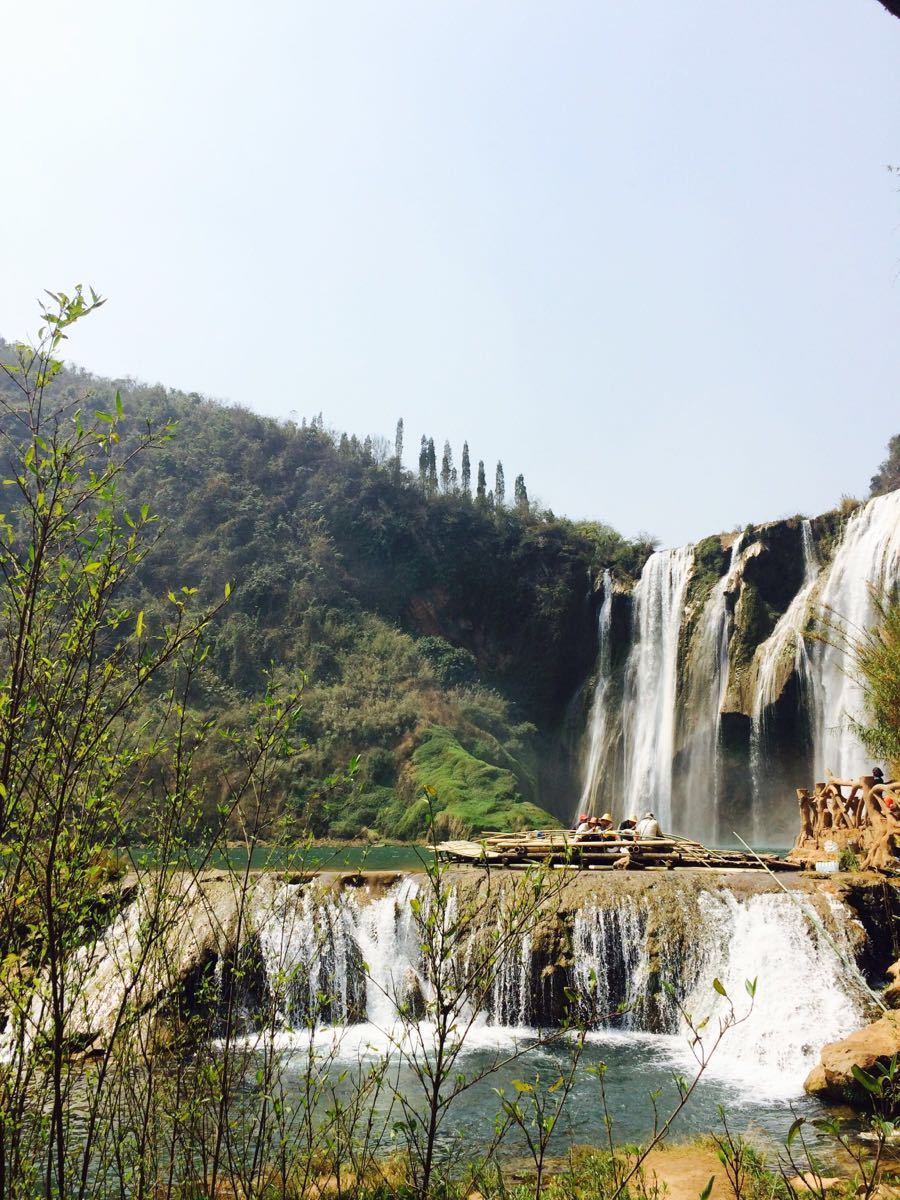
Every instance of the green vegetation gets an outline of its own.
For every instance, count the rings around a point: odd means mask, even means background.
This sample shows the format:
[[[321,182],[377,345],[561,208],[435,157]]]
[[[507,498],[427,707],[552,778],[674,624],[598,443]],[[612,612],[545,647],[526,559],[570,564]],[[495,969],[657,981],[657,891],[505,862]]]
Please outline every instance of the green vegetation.
[[[473,830],[509,831],[530,828],[546,828],[559,824],[538,807],[522,798],[516,773],[475,756],[446,728],[435,727],[426,731],[424,739],[412,756],[412,774],[417,784],[435,791],[437,809],[435,823],[436,832],[454,836],[466,836]],[[428,831],[430,816],[427,804],[420,799],[407,808],[398,831],[402,837],[420,837]]]
[[[900,600],[896,597],[876,599],[877,621],[873,628],[858,633],[839,631],[837,635],[844,644],[863,689],[867,721],[855,723],[857,734],[874,758],[883,760],[890,764],[894,779],[900,774]]]
[[[122,485],[122,504],[136,512],[150,496],[165,540],[149,549],[127,587],[127,600],[152,631],[164,626],[173,575],[209,600],[233,585],[230,601],[208,632],[208,655],[195,677],[191,699],[195,717],[223,719],[234,732],[246,728],[246,712],[274,677],[280,686],[304,690],[302,730],[311,747],[274,788],[272,816],[320,836],[401,836],[401,830],[422,830],[405,812],[420,779],[414,755],[440,727],[450,734],[437,744],[472,759],[455,792],[456,816],[490,813],[492,825],[504,826],[496,806],[501,793],[515,798],[515,817],[546,824],[548,809],[567,807],[577,782],[560,774],[548,782],[535,770],[539,746],[554,743],[570,698],[593,667],[597,626],[584,581],[609,567],[622,580],[637,574],[652,547],[646,539],[628,542],[606,526],[567,522],[530,505],[522,478],[510,509],[487,491],[480,463],[477,496],[470,496],[471,458],[464,446],[460,483],[449,444],[439,464],[433,438],[423,438],[418,473],[402,470],[403,423],[392,441],[329,432],[322,419],[284,424],[199,397],[60,369],[49,388],[58,402],[106,411],[119,393],[123,412],[116,429],[125,453],[137,447],[142,430],[172,427],[173,436],[136,460]],[[475,790],[497,770],[510,775],[483,796]],[[346,763],[361,756],[354,786],[341,779]],[[215,777],[218,758],[206,750],[208,777]],[[11,349],[0,345],[0,360],[10,361]],[[14,384],[4,381],[4,395],[14,398]],[[497,492],[505,487],[500,463]]]
[[[870,496],[875,496],[884,494],[900,487],[900,433],[890,439],[887,449],[887,456],[871,479],[870,486]]]
[[[729,568],[730,552],[723,543],[722,535],[711,535],[695,545],[691,573],[686,586],[684,617],[679,634],[681,649],[680,660],[682,664],[687,662],[689,648],[705,605],[716,584]]]

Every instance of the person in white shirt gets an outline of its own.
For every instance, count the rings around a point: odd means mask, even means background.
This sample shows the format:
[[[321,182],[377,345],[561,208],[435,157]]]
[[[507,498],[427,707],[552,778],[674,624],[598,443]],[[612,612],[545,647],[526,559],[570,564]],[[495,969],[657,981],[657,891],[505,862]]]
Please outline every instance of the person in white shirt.
[[[647,811],[637,825],[636,830],[637,837],[642,838],[660,837],[660,825],[652,812]]]

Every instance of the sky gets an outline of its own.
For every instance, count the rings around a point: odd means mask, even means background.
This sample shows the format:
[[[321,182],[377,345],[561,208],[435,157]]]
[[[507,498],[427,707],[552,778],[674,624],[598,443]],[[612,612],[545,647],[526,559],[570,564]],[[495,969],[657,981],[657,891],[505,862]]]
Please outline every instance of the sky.
[[[667,546],[786,515],[826,511],[845,493],[862,496],[900,420],[900,210],[900,120],[900,25],[874,0],[534,0],[320,0],[142,0],[2,0],[0,208],[0,335],[33,336],[40,291],[92,284],[109,302],[72,334],[68,357],[91,370],[199,392],[290,420],[322,412],[328,427],[392,438],[398,416],[405,419],[407,465],[415,467],[422,433],[486,461],[489,480],[499,457],[509,484],[522,471],[531,495],[559,514],[607,521],[627,535],[647,530]]]

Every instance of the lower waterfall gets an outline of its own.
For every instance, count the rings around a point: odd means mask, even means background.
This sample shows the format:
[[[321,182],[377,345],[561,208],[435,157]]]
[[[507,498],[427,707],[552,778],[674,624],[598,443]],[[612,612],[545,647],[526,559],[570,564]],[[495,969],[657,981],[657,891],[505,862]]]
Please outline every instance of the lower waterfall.
[[[578,995],[582,1014],[599,1037],[623,1032],[660,1038],[676,1057],[689,1045],[688,1013],[695,1023],[708,1016],[705,1038],[729,1006],[712,985],[721,980],[739,1015],[751,1007],[744,980],[757,978],[757,995],[749,1018],[725,1036],[710,1069],[721,1078],[750,1082],[770,1094],[797,1094],[822,1045],[865,1023],[868,995],[843,929],[852,919],[848,911],[815,897],[767,891],[743,896],[718,887],[674,886],[647,887],[617,878],[559,920],[562,942],[568,941],[568,958],[549,965],[532,934],[525,932],[505,956],[487,995],[487,1010],[478,1021],[482,1037],[554,1024],[545,986],[548,969],[562,972],[562,985]],[[403,1007],[407,1023],[425,1016],[432,985],[424,972],[413,902],[418,885],[408,878],[371,900],[351,890],[325,894],[318,889],[281,885],[276,900],[256,916],[262,979],[253,1003],[285,1035],[309,1033],[310,1027],[358,1027],[372,1045],[382,1044],[384,1032],[397,1028]],[[820,931],[823,920],[845,952],[841,958]]]

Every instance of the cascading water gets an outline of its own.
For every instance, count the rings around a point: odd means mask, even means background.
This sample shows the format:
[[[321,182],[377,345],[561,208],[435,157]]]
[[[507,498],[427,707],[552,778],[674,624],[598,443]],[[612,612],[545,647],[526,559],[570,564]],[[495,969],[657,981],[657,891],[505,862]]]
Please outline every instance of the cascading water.
[[[695,625],[687,628],[685,604],[695,552],[690,546],[651,555],[633,592],[632,645],[622,674],[611,667],[616,660],[608,579],[600,614],[600,647],[580,806],[587,812],[607,808],[619,816],[653,807],[665,828],[710,842],[723,842],[736,827],[761,845],[787,845],[795,834],[794,788],[824,778],[827,769],[839,777],[856,777],[870,764],[852,723],[862,715],[863,699],[839,633],[809,644],[803,637],[808,621],[817,614],[852,639],[875,624],[873,592],[885,595],[900,586],[900,493],[900,489],[862,505],[847,521],[830,565],[820,566],[812,523],[804,519],[800,528],[803,562],[802,582],[765,641],[756,646],[749,671],[744,656],[735,667],[728,658],[735,610],[742,614],[742,655],[757,625],[769,619],[765,608],[785,603],[771,575],[794,535],[777,528],[771,542],[761,529],[756,551],[771,556],[764,567],[754,564],[752,587],[745,592],[751,547],[733,546],[729,570],[714,586]],[[727,758],[723,749],[722,712],[730,701]]]
[[[490,1008],[490,1016],[493,1023],[521,1029],[531,1024],[540,1024],[540,1014],[533,1013],[531,1001],[532,985],[532,937],[526,933],[518,939],[516,951],[504,957],[493,983]]]
[[[586,907],[576,913],[573,926],[573,975],[576,991],[581,996],[584,1014],[592,1023],[608,1028],[646,1029],[646,1014],[641,1011],[647,996],[647,981],[650,970],[646,936],[647,910],[633,896],[624,896],[612,905]]]
[[[871,626],[875,618],[871,591],[882,594],[900,585],[900,489],[869,501],[851,516],[829,569],[819,597],[819,605],[826,618],[840,625],[852,638]],[[816,702],[815,765],[817,779],[824,779],[826,769],[839,778],[856,777],[868,766],[868,755],[854,732],[851,719],[862,716],[863,696],[839,644],[817,643],[813,657],[813,674]]]
[[[319,1022],[342,1024],[362,1019],[366,1011],[366,985],[358,940],[355,936],[359,915],[356,899],[345,892],[338,895],[284,884],[255,915],[260,958],[268,987],[268,1002],[274,1006],[276,1020],[283,1029],[300,1029]]]
[[[624,809],[636,814],[652,807],[665,827],[671,823],[672,760],[674,747],[679,631],[681,626],[686,588],[693,560],[693,546],[653,553],[647,561],[634,594],[636,640],[627,664],[622,720],[626,762]]]
[[[714,844],[719,844],[723,832],[720,827],[718,754],[721,714],[728,684],[728,650],[732,624],[732,612],[727,600],[736,588],[742,563],[741,556],[743,536],[739,535],[732,544],[728,570],[714,585],[701,615],[696,650],[690,665],[688,691],[684,710],[691,727],[684,737],[686,768],[683,794],[674,827],[680,831],[706,829]]]
[[[577,811],[595,815],[601,811],[598,804],[615,744],[622,735],[618,712],[612,707],[612,620],[613,584],[610,570],[605,570],[603,577],[603,600],[599,614],[597,676],[589,724],[589,739],[584,775],[584,785]]]
[[[715,1029],[733,1001],[737,1016],[744,1016],[751,1008],[744,981],[757,979],[757,992],[749,1017],[725,1037],[715,1056],[713,1069],[720,1077],[752,1081],[770,1093],[795,1094],[825,1041],[844,1036],[866,1020],[868,994],[838,920],[832,935],[842,952],[839,956],[819,930],[820,919],[809,900],[772,892],[739,899],[730,892],[685,890],[666,895],[663,904],[649,894],[608,897],[606,905],[586,907],[576,914],[573,931],[574,983],[601,1029],[674,1035],[685,1048],[692,1034],[685,1013],[696,1027],[709,1015],[708,1029]],[[712,983],[718,978],[731,1000],[722,999]]]
[[[832,901],[833,915],[821,901],[817,917],[813,898],[766,892],[745,896],[684,881],[660,881],[650,888],[643,880],[598,880],[596,893],[573,912],[568,984],[581,998],[581,1013],[596,1030],[666,1037],[667,1054],[687,1045],[686,1011],[698,1022],[706,1015],[721,1016],[725,1010],[712,980],[722,980],[739,1013],[749,1006],[743,981],[757,977],[758,988],[752,1016],[717,1051],[714,1068],[723,1078],[751,1079],[772,1092],[796,1093],[823,1043],[842,1036],[865,1021],[866,991],[842,927],[851,921],[849,912]],[[312,1021],[340,1026],[356,1023],[373,1041],[396,1025],[401,1004],[411,1020],[410,995],[430,995],[423,969],[412,903],[417,884],[406,879],[383,896],[367,900],[347,891],[335,894],[285,887],[260,918],[257,933],[269,997],[280,997],[276,1012],[284,1030],[305,1030]],[[539,970],[531,933],[523,932],[504,958],[488,995],[489,1026],[511,1029],[547,1024],[551,1016],[541,1010]],[[843,943],[840,957],[816,925],[832,916],[832,937]]]
[[[732,893],[702,893],[699,898],[707,950],[695,983],[685,997],[685,1010],[695,1017],[709,1013],[714,1020],[725,1016],[731,1002],[740,1017],[750,1008],[744,982],[756,979],[756,994],[749,1017],[725,1037],[711,1065],[715,1074],[790,1093],[816,1063],[823,1042],[843,1037],[864,1023],[871,1002],[863,979],[855,966],[846,933],[847,913],[834,901],[832,915],[839,917],[827,939],[823,934],[821,917],[817,917],[810,902],[779,893],[756,895],[740,903]],[[730,999],[719,998],[712,980],[719,979]]]
[[[773,801],[776,805],[781,796],[772,796],[769,781],[773,774],[767,755],[769,713],[779,698],[786,676],[794,672],[799,683],[800,701],[812,729],[816,727],[816,691],[811,658],[803,634],[809,620],[812,598],[820,577],[820,565],[816,554],[810,520],[803,519],[801,529],[804,575],[803,584],[776,625],[771,635],[756,651],[756,676],[753,699],[750,762],[754,796],[754,841],[771,837]]]

